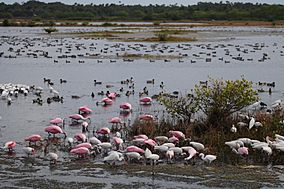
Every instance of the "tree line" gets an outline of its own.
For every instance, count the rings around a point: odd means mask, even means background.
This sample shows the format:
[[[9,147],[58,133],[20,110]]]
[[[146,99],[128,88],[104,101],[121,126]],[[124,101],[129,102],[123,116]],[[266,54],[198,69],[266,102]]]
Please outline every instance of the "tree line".
[[[137,21],[170,20],[174,21],[185,20],[258,20],[265,21],[284,20],[284,5],[278,5],[243,3],[239,2],[233,3],[227,1],[225,2],[220,1],[219,3],[203,2],[199,2],[198,4],[185,6],[176,4],[172,5],[153,5],[143,6],[139,5],[109,4],[104,4],[96,5],[91,3],[85,5],[77,3],[70,5],[64,4],[59,2],[47,3],[32,0],[21,4],[17,3],[11,4],[0,3],[0,19],[27,19],[42,20],[40,19],[49,20],[88,20],[131,21]]]

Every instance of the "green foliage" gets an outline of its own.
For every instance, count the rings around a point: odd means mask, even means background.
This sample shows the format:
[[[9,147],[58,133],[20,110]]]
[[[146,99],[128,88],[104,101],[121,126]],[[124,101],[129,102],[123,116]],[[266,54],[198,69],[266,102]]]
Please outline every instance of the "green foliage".
[[[224,80],[214,79],[210,78],[208,84],[209,85],[196,85],[195,88],[196,100],[198,104],[200,110],[204,112],[207,117],[208,124],[210,124],[214,127],[222,125],[223,126],[229,116],[238,111],[244,108],[258,100],[257,92],[252,88],[252,82],[249,81],[243,78],[235,81],[229,80]]]
[[[178,97],[179,98],[174,98],[170,96],[163,95],[159,96],[158,101],[162,103],[165,106],[166,110],[173,118],[178,120],[179,121],[181,120],[186,123],[189,123],[192,116],[197,110],[197,105],[195,99],[193,95],[187,94],[189,95]]]
[[[213,3],[209,2],[201,2],[196,5],[184,6],[172,5],[168,6],[162,5],[150,5],[146,6],[136,5],[126,5],[104,4],[97,5],[91,4],[87,5],[79,4],[69,5],[58,2],[51,3],[47,3],[36,1],[29,1],[21,4],[17,3],[11,4],[0,3],[0,18],[5,19],[26,18],[35,19],[33,18],[52,20],[133,20],[141,21],[144,20],[149,21],[158,20],[162,21],[167,20],[186,20],[190,19],[203,20],[262,20],[268,21],[277,20],[284,20],[284,5],[255,4],[249,3],[242,3],[238,2],[234,3],[226,2]]]
[[[10,26],[10,24],[9,20],[5,19],[2,23],[3,26]]]
[[[45,29],[43,30],[49,34],[51,34],[53,32],[57,32],[58,30],[54,27],[51,27],[47,28],[43,28]]]

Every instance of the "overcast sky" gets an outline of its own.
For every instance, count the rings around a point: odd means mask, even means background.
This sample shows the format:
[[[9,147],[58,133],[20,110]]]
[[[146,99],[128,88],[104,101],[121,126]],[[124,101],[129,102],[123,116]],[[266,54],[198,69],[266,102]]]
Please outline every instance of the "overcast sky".
[[[43,2],[62,2],[68,4],[80,3],[81,4],[91,4],[89,3],[100,4],[112,3],[119,4],[132,4],[130,5],[137,4],[145,5],[152,4],[174,4],[174,3],[186,5],[196,4],[198,2],[220,2],[220,0],[210,0],[212,1],[206,0],[174,0],[176,1],[170,0],[79,0],[81,1],[75,0],[49,0],[40,0]],[[244,2],[259,3],[278,4],[284,4],[284,0],[228,0],[231,2]],[[17,2],[19,3],[26,2],[26,0],[3,0],[5,1],[0,1],[2,2],[10,4]],[[223,0],[224,3],[227,0]]]

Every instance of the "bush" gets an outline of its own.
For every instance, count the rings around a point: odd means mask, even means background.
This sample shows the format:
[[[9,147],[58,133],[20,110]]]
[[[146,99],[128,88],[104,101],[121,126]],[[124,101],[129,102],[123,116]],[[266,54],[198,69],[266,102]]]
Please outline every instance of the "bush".
[[[200,84],[195,86],[195,93],[196,97],[195,98],[199,107],[207,117],[207,124],[213,126],[211,127],[225,126],[227,118],[236,112],[250,105],[258,100],[257,92],[252,88],[252,82],[248,81],[243,78],[239,80],[231,81],[233,80],[224,80],[214,79],[210,78],[207,85]]]

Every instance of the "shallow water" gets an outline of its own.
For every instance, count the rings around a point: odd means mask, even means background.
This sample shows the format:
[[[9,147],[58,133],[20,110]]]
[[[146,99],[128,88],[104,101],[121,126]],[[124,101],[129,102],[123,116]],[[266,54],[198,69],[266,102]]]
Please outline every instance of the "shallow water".
[[[95,112],[91,115],[92,121],[91,126],[98,128],[111,125],[107,121],[114,116],[119,116],[119,105],[123,102],[130,102],[134,108],[132,115],[122,118],[126,121],[132,121],[141,113],[150,113],[158,116],[162,110],[161,106],[155,101],[151,107],[140,107],[138,101],[138,92],[147,86],[150,96],[162,91],[159,86],[162,80],[165,85],[164,91],[169,92],[177,90],[183,94],[194,87],[200,80],[205,81],[208,77],[230,79],[239,79],[243,74],[245,78],[254,82],[276,82],[276,87],[272,89],[272,94],[260,93],[261,98],[269,104],[283,96],[284,83],[282,74],[284,70],[283,57],[284,44],[283,29],[253,28],[254,32],[250,32],[251,28],[242,28],[236,27],[228,28],[218,27],[212,29],[220,32],[216,38],[211,38],[217,33],[212,33],[209,28],[202,28],[209,40],[207,41],[177,44],[178,43],[158,43],[153,51],[152,45],[157,43],[144,43],[142,47],[132,42],[124,43],[99,39],[72,38],[63,36],[54,38],[42,33],[42,28],[0,28],[0,35],[9,37],[1,37],[0,51],[5,53],[0,59],[0,83],[19,83],[44,87],[44,98],[50,96],[47,85],[42,82],[44,77],[51,78],[55,83],[54,87],[64,98],[64,103],[45,103],[41,106],[32,103],[33,95],[23,96],[13,99],[12,106],[7,106],[6,101],[0,99],[0,144],[10,140],[16,140],[18,144],[15,150],[16,158],[7,158],[6,153],[1,154],[1,187],[5,188],[14,185],[18,187],[36,188],[44,185],[45,189],[53,186],[52,185],[64,188],[64,181],[76,188],[81,182],[86,183],[86,188],[94,187],[98,182],[98,188],[126,187],[149,188],[170,188],[174,186],[187,189],[189,185],[194,188],[202,188],[211,182],[217,187],[223,187],[218,179],[214,178],[214,174],[210,176],[212,180],[207,181],[205,177],[200,178],[196,176],[192,179],[198,181],[190,182],[191,178],[187,179],[161,175],[158,179],[138,174],[130,175],[123,172],[119,174],[113,174],[111,170],[100,169],[96,170],[86,168],[88,173],[86,176],[80,166],[69,172],[66,163],[52,169],[47,162],[37,158],[30,161],[36,161],[34,166],[29,161],[18,157],[23,155],[21,149],[25,145],[24,138],[35,133],[45,136],[44,129],[49,124],[49,120],[55,117],[67,118],[71,114],[76,113],[79,106],[88,105]],[[135,80],[135,95],[128,97],[124,95],[116,99],[113,105],[109,107],[96,106],[95,103],[103,97],[96,95],[94,99],[90,98],[91,91],[96,93],[102,90],[113,92],[117,91],[122,87],[120,81],[131,77]],[[170,59],[170,63],[160,59],[150,62],[146,59],[136,59],[132,62],[125,62],[121,59],[113,58],[116,53],[124,54],[122,47],[129,53],[157,55],[162,49],[164,55],[173,56],[185,53],[189,55],[182,58],[183,62],[179,62],[179,59]],[[89,53],[93,54],[99,53],[101,49],[107,48],[105,55],[97,58],[85,57],[69,58],[70,64],[65,63],[66,59],[58,59],[59,54],[58,48],[62,48],[62,52],[68,52],[71,48],[71,53],[76,55]],[[51,58],[27,56],[27,52],[32,52],[36,49],[46,51]],[[103,28],[83,28],[61,27],[60,32],[84,30],[99,30]],[[70,136],[81,131],[81,127],[76,127],[67,126],[65,129]],[[16,58],[4,58],[17,53],[8,51],[10,46],[15,50],[21,48],[21,55]],[[264,186],[269,187],[273,186],[281,187],[271,181],[262,181],[270,184],[263,183],[255,187]],[[238,36],[232,35],[229,39],[227,33],[223,38],[221,32],[236,31]],[[252,58],[252,61],[239,61],[231,59],[239,54],[246,60]],[[262,62],[257,61],[262,58],[264,52],[270,58]],[[93,79],[102,81],[103,85],[93,85]],[[60,78],[66,79],[68,83],[62,84],[58,83]],[[146,84],[146,80],[155,79],[155,84]],[[263,166],[259,171],[265,175],[266,170]],[[226,56],[224,49],[228,49],[231,56]],[[82,96],[78,99],[71,99],[72,95]],[[107,90],[105,84],[115,85]],[[213,60],[209,63],[204,60],[209,57]],[[33,186],[29,176],[36,181]],[[85,64],[79,64],[78,60],[84,60]],[[96,49],[89,48],[94,42]],[[276,181],[282,184],[282,180],[277,177]],[[62,157],[68,156],[68,153],[61,153]],[[245,181],[244,185],[248,184],[254,181]],[[111,47],[119,43],[119,48]],[[243,53],[243,49],[248,49],[248,53]],[[216,57],[211,56],[216,50]],[[97,63],[97,59],[102,60],[102,63]],[[110,59],[117,61],[110,64]],[[206,173],[206,168],[200,171]],[[193,59],[197,63],[190,63]],[[224,63],[225,59],[231,63]],[[217,167],[219,171],[224,167]],[[231,187],[231,185],[225,185],[224,187]],[[79,51],[75,46],[80,46]],[[46,181],[46,176],[51,177]],[[30,43],[33,46],[25,46]],[[218,59],[224,56],[224,60]],[[280,173],[280,178],[284,177]],[[74,180],[74,176],[79,179]],[[58,63],[53,62],[57,59]],[[15,36],[12,40],[11,36]],[[259,87],[255,84],[255,88]]]

